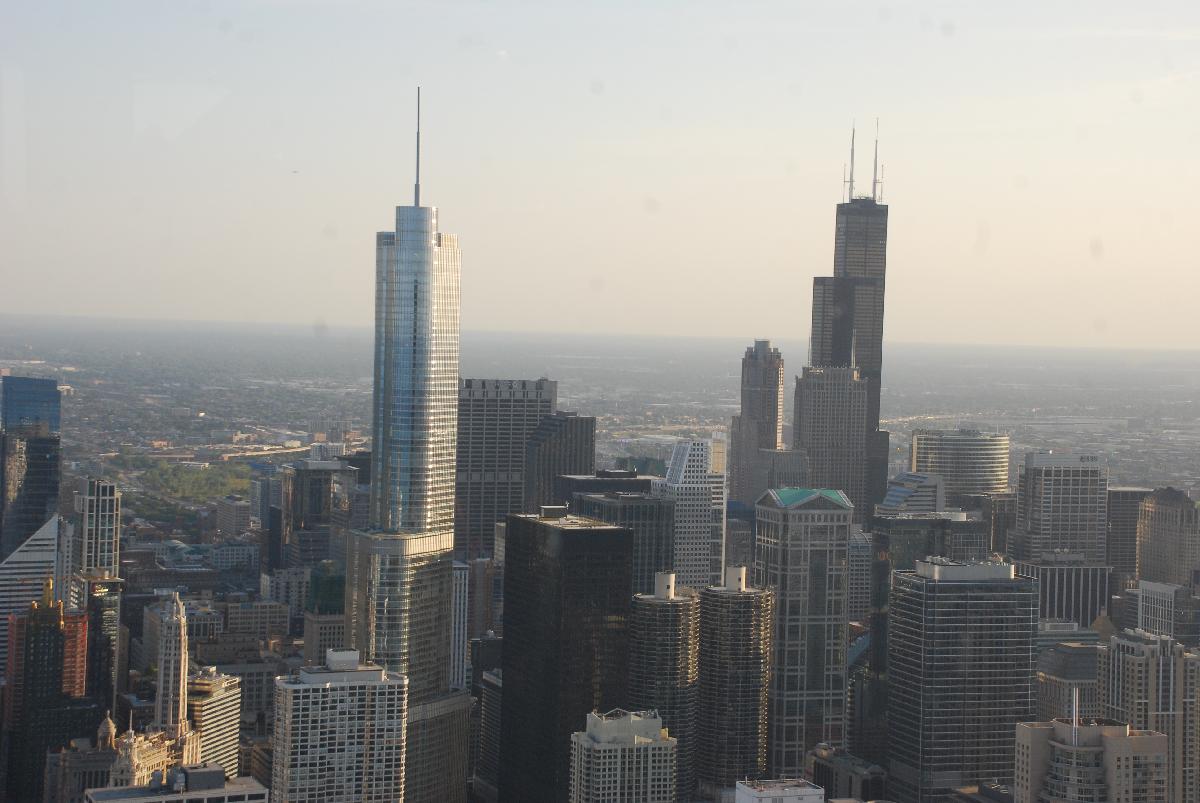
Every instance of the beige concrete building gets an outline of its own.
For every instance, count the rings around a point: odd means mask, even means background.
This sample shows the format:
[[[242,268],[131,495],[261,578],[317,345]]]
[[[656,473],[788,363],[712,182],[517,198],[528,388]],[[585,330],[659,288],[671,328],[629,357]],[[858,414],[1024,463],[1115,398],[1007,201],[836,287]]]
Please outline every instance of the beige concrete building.
[[[587,714],[585,731],[573,733],[571,739],[570,803],[608,803],[612,801],[637,801],[641,803],[673,803],[676,799],[676,776],[677,740],[668,733],[655,711],[631,712],[617,709],[604,714],[592,713]]]
[[[1200,653],[1190,652],[1172,638],[1129,630],[1111,637],[1109,643],[1099,646],[1097,667],[1099,710],[1102,717],[1129,723],[1132,728],[1161,732],[1166,740],[1167,774],[1167,799],[1171,801],[1195,801],[1200,794],[1200,743],[1197,738],[1200,734]]]
[[[1047,722],[1021,723],[1016,726],[1016,755],[1013,803],[1040,803],[1047,800],[1056,803],[1167,803],[1186,799],[1167,796],[1166,736],[1157,732],[1133,729],[1128,724],[1106,719],[1058,719]]]

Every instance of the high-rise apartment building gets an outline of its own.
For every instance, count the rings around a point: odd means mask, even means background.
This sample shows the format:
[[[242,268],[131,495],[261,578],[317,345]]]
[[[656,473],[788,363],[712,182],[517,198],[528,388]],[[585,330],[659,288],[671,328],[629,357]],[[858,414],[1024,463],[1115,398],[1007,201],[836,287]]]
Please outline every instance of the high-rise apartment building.
[[[591,712],[587,713],[585,730],[573,733],[571,737],[571,754],[570,803],[611,803],[615,801],[637,801],[641,803],[674,803],[676,799],[677,740],[663,727],[663,722],[653,711],[633,712],[616,709],[603,714]]]
[[[590,711],[609,711],[627,700],[628,630],[631,602],[632,536],[628,529],[564,513],[564,508],[546,508],[541,515],[513,515],[508,518],[505,537],[503,682],[499,798],[527,803],[559,803],[569,795],[571,734],[578,730]]]
[[[408,706],[404,788],[404,803],[465,801],[470,694],[450,688],[451,641],[447,634],[453,594],[454,509],[458,402],[460,257],[457,236],[439,231],[437,208],[421,206],[418,179],[412,205],[395,207],[394,229],[376,234],[376,317],[369,529],[352,534],[353,546],[347,549],[347,623],[352,645],[368,660],[407,679]]]
[[[48,521],[57,511],[61,471],[60,448],[60,394],[55,380],[37,378],[6,376],[0,378],[0,560],[6,558]]]
[[[796,378],[793,438],[795,450],[807,453],[809,465],[809,483],[814,486],[842,490],[852,502],[863,520],[872,508],[872,500],[868,491],[869,406],[871,387],[856,367],[809,366]],[[886,473],[880,484],[879,499],[882,499],[886,478]]]
[[[889,762],[890,797],[900,803],[933,803],[958,788],[994,779],[1003,781],[1013,776],[1015,724],[1031,721],[1036,707],[1034,641],[1039,613],[1035,581],[1015,575],[1013,565],[998,563],[965,564],[936,558],[917,562],[915,570],[897,570],[893,575],[887,642]]]
[[[1111,593],[1118,593],[1128,587],[1138,579],[1137,562],[1137,527],[1142,501],[1154,491],[1150,488],[1119,486],[1109,486],[1108,491],[1106,520],[1107,524],[1107,564],[1113,568]]]
[[[848,553],[853,507],[845,494],[837,490],[789,488],[766,491],[756,504],[757,518],[755,585],[774,591],[776,607],[770,698],[770,756],[767,770],[772,777],[794,777],[803,773],[806,753],[817,744],[845,745],[848,624],[847,613]]]
[[[1097,670],[1100,716],[1129,724],[1132,728],[1159,732],[1166,736],[1167,801],[1193,801],[1200,793],[1200,655],[1189,651],[1169,637],[1152,635],[1141,631],[1125,631],[1113,636],[1098,648]]]
[[[1039,803],[1044,800],[1059,803],[1090,803],[1094,801],[1121,801],[1125,803],[1163,803],[1184,799],[1167,796],[1166,738],[1162,733],[1135,728],[1126,723],[1103,718],[1071,717],[1017,724],[1015,775],[1011,799],[1016,803]]]
[[[217,673],[215,667],[203,667],[199,674],[191,676],[187,683],[187,716],[194,730],[199,734],[200,746],[200,760],[205,763],[220,765],[228,779],[239,776],[239,741],[241,721],[241,686],[239,677]]]
[[[910,470],[915,473],[932,474],[941,477],[949,504],[958,507],[962,506],[963,496],[1007,492],[1009,485],[1010,439],[1008,435],[961,428],[956,430],[917,429],[913,431],[910,452]]]
[[[121,513],[121,495],[114,483],[95,478],[81,477],[74,498],[74,506],[76,517],[69,553],[69,566],[64,567],[64,574],[95,574],[101,576],[115,577],[119,574],[120,560]]]
[[[400,674],[386,671],[378,665],[361,663],[357,650],[330,651],[321,666],[300,668],[296,674],[275,679],[275,720],[273,740],[272,801],[283,803],[322,801],[329,803],[393,803],[405,799],[405,743],[407,704],[407,680]]]
[[[760,460],[760,450],[778,450],[783,448],[783,405],[784,361],[778,349],[772,347],[769,340],[757,340],[747,349],[741,363],[741,389],[740,412],[733,417],[730,431],[729,464],[729,496],[731,500],[751,506],[765,488],[755,487],[754,478],[758,473],[754,464]]]
[[[570,500],[555,498],[555,484],[560,475],[585,475],[595,472],[595,441],[596,419],[590,416],[581,416],[573,412],[557,411],[542,418],[529,437],[525,447],[523,510],[528,513],[536,513],[542,506],[565,504]]]
[[[688,801],[695,790],[695,764],[699,691],[699,643],[700,609],[699,595],[694,589],[675,586],[675,574],[665,572],[657,575],[654,594],[635,594],[632,603],[629,630],[629,678],[628,697],[632,708],[656,711],[666,729],[677,741],[677,799]]]
[[[1105,566],[1107,557],[1107,530],[1108,470],[1100,457],[1092,454],[1031,452],[1026,455],[1019,478],[1018,512],[1015,530],[1010,536],[1009,550],[1016,559],[1025,562],[1036,562],[1056,553],[1078,555],[1086,565]]]
[[[636,594],[654,593],[656,573],[670,571],[674,563],[675,517],[675,503],[671,500],[640,493],[613,492],[601,494],[577,494],[571,502],[571,511],[580,515],[628,528],[633,533],[633,579],[631,593]]]
[[[697,735],[696,774],[701,795],[714,795],[734,787],[737,782],[749,778],[761,778],[766,774],[768,755],[768,706],[774,627],[775,601],[772,590],[748,587],[745,567],[726,567],[723,585],[703,588],[700,601],[699,706],[697,716]]]
[[[557,382],[549,379],[480,379],[460,378],[458,385],[458,414],[455,507],[455,553],[461,560],[492,556],[493,527],[510,513],[522,512],[525,486],[525,460],[527,443],[543,418],[555,414],[557,407]]]
[[[1200,506],[1183,491],[1168,487],[1155,490],[1144,498],[1141,504],[1137,529],[1138,557],[1138,575],[1139,579],[1190,587],[1200,578]]]
[[[674,502],[675,531],[674,542],[674,568],[679,584],[697,588],[719,583],[724,563],[724,547],[726,494],[724,470],[724,441],[693,440],[676,443],[670,460],[666,477],[654,479],[652,486],[652,496]]]

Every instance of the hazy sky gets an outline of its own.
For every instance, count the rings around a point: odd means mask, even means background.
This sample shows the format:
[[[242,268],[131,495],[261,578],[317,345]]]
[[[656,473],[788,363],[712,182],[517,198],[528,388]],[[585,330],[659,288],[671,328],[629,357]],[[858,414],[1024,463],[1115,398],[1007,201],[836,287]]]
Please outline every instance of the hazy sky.
[[[0,310],[173,319],[298,321],[369,326],[373,320],[374,232],[389,226],[395,204],[411,203],[414,86],[424,87],[423,200],[441,207],[442,229],[461,235],[464,329],[699,334],[804,339],[809,328],[812,276],[831,272],[833,225],[852,119],[859,121],[859,185],[869,188],[871,128],[879,116],[890,227],[886,340],[1199,348],[1200,4],[1193,2],[605,2],[88,2],[5,2],[0,26]]]

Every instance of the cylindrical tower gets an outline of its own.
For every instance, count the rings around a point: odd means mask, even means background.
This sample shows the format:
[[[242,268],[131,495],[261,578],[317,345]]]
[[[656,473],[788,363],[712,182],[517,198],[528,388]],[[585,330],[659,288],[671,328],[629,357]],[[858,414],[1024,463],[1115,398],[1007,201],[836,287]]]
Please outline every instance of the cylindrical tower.
[[[768,699],[774,606],[774,594],[769,590],[746,587],[746,567],[729,567],[725,573],[725,585],[706,588],[700,594],[700,693],[698,717],[697,776],[701,793],[708,793],[734,786],[738,780],[763,776],[767,767]]]
[[[1010,438],[1007,434],[987,433],[974,430],[917,430],[913,431],[910,458],[910,468],[913,472],[938,475],[942,478],[949,505],[958,505],[963,495],[1002,493],[1009,489]]]
[[[656,710],[669,734],[677,739],[677,798],[681,801],[689,800],[695,789],[696,722],[699,675],[700,598],[695,590],[685,587],[676,587],[674,573],[660,572],[655,575],[655,594],[635,594],[632,605],[629,632],[629,701],[632,710]]]

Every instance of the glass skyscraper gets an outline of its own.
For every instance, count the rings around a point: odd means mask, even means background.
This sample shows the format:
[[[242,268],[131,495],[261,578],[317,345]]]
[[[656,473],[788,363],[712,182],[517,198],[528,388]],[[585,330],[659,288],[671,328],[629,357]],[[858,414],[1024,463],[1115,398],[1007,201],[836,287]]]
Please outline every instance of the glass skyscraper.
[[[57,509],[60,478],[60,394],[55,379],[5,376],[0,379],[0,559],[7,557],[47,522]]]
[[[28,427],[40,428],[44,425],[49,434],[59,435],[61,424],[61,406],[58,382],[54,379],[12,376],[0,377],[0,429],[7,431]]]
[[[394,230],[377,233],[373,424],[369,528],[355,533],[347,553],[348,628],[354,644],[369,661],[408,677],[408,711],[404,801],[466,801],[468,715],[472,699],[466,691],[451,689],[450,642],[446,635],[452,625],[454,515],[459,359],[459,252],[456,236],[438,231],[437,208],[419,206],[419,180],[413,205],[395,207]]]

